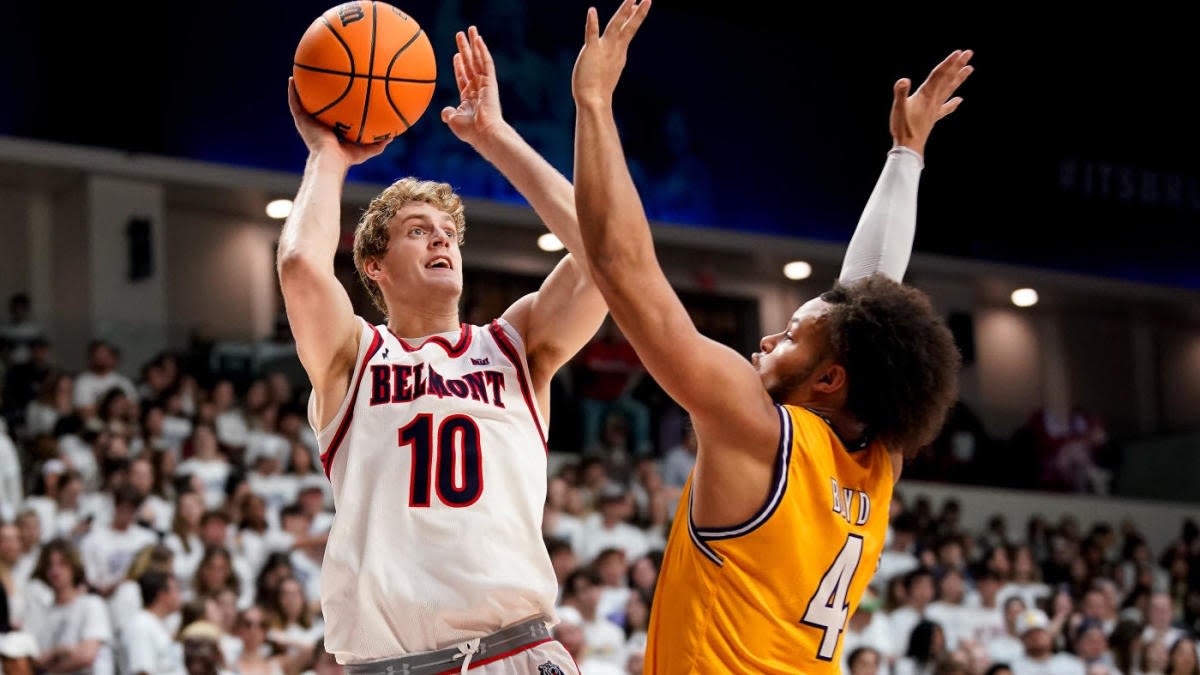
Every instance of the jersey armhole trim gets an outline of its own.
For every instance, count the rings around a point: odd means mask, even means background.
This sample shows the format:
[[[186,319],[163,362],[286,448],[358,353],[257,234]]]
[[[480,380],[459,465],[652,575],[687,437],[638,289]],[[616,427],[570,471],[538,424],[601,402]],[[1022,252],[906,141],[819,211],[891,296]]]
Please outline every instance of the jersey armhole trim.
[[[547,437],[542,425],[540,416],[533,393],[531,380],[527,374],[521,354],[504,330],[499,320],[494,320],[488,330],[500,350],[513,365],[517,372],[517,377],[522,395],[528,408],[545,451],[548,455],[548,444]]]
[[[330,478],[334,459],[341,443],[349,429],[353,416],[355,401],[359,393],[359,389],[369,361],[377,352],[383,343],[383,339],[376,327],[370,326],[373,333],[370,345],[365,352],[361,362],[358,366],[357,374],[354,378],[348,391],[347,405],[340,423],[329,445],[321,455],[321,460],[326,478]]]
[[[790,414],[783,406],[775,404],[780,420],[780,438],[773,478],[764,504],[753,516],[741,524],[731,527],[715,529],[704,529],[695,527],[691,517],[691,511],[689,503],[689,526],[700,541],[728,539],[747,535],[768,521],[781,502],[786,492],[789,470],[789,464],[793,443],[793,427]]]

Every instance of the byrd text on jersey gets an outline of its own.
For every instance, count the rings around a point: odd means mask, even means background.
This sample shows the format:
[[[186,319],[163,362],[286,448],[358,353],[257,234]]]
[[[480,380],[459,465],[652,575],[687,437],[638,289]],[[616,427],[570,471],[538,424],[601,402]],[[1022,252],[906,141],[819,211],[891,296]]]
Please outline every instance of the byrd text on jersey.
[[[832,489],[832,512],[841,516],[848,522],[859,528],[866,525],[871,513],[871,504],[869,496],[865,491],[846,487],[840,487],[837,479],[831,477]]]
[[[371,365],[371,390],[370,405],[407,403],[426,396],[434,396],[440,399],[447,398],[470,399],[493,405],[499,408],[505,408],[503,393],[505,389],[505,377],[503,371],[491,370],[480,370],[464,374],[459,378],[445,378],[423,362],[414,364]]]

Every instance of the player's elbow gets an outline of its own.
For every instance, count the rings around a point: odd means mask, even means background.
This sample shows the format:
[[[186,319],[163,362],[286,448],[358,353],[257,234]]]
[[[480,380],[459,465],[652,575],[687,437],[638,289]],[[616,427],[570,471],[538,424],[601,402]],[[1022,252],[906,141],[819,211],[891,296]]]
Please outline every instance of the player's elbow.
[[[598,285],[603,281],[617,281],[628,276],[633,271],[639,268],[639,262],[643,257],[636,247],[632,246],[625,242],[615,241],[605,238],[585,245],[586,253],[586,263]]]
[[[299,284],[317,277],[322,274],[329,265],[325,265],[315,260],[313,256],[297,250],[285,250],[281,248],[277,256],[277,272],[282,285]],[[332,275],[332,268],[327,271]]]

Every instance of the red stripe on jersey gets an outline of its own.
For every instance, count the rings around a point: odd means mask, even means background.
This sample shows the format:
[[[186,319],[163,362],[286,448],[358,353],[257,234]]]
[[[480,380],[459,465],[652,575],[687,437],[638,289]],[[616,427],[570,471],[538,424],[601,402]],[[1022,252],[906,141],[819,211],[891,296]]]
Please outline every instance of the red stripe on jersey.
[[[552,641],[552,638],[547,638],[492,656],[477,661],[473,659],[469,664],[467,669],[470,670],[510,657],[538,646]],[[452,675],[461,672],[461,666],[440,672],[436,675]]]
[[[349,428],[353,416],[355,400],[368,362],[380,348],[383,341],[382,337],[376,328],[372,327],[374,337],[360,365],[358,375],[349,391],[351,397],[343,418],[329,446],[321,456],[324,472],[329,479],[333,462],[337,451]]]
[[[458,340],[453,346],[446,338],[439,336],[433,336],[428,338],[416,347],[409,346],[404,340],[388,329],[407,352],[414,352],[424,348],[426,344],[433,343],[442,347],[450,357],[455,358],[464,354],[471,342],[473,332],[468,324],[464,323],[460,325],[460,335]]]
[[[542,428],[535,404],[535,400],[532,393],[532,386],[526,375],[519,352],[512,343],[497,321],[493,321],[489,330],[500,349],[516,368],[521,391],[532,417],[546,452],[548,455],[548,446],[546,436]]]

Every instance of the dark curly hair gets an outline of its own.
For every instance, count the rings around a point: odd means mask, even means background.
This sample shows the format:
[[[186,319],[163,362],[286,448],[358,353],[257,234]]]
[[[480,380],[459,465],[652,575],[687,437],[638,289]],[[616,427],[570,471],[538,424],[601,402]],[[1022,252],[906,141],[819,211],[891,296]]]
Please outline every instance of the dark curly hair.
[[[833,358],[846,369],[848,384],[847,410],[866,426],[871,434],[887,446],[912,456],[935,439],[957,397],[957,375],[961,361],[953,336],[924,293],[880,275],[876,275],[845,284],[838,283],[820,297],[832,306],[827,316]]]

